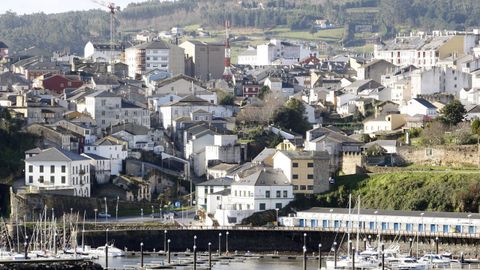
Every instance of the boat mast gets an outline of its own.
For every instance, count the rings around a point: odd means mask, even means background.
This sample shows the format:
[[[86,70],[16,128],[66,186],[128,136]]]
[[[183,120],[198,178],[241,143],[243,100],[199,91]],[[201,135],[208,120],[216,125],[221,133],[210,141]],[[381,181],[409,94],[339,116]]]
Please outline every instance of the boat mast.
[[[347,257],[350,257],[350,236],[351,218],[351,212],[352,198],[350,193],[349,198],[349,208],[348,213],[347,230]]]
[[[84,233],[85,229],[84,231],[85,226],[86,210],[84,210],[84,213],[82,227],[82,252],[85,252],[84,239]]]
[[[359,249],[360,231],[361,228],[360,223],[360,211],[361,205],[360,194],[358,197],[358,201],[357,218],[357,227],[356,244],[356,250],[358,253]]]

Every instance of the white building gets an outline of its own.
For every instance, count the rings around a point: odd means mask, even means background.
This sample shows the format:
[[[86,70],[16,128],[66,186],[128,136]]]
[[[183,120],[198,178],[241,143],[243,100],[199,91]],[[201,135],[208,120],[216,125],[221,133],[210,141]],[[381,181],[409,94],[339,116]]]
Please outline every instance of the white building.
[[[84,152],[88,154],[94,154],[108,159],[110,163],[111,175],[119,175],[122,170],[123,166],[123,162],[128,156],[128,143],[117,138],[111,136],[107,136],[103,138],[90,145],[85,145]]]
[[[109,182],[111,174],[111,164],[110,159],[90,153],[82,153],[81,155],[86,158],[89,159],[90,167],[90,174],[91,180],[95,180],[98,184],[105,184]]]
[[[383,45],[375,45],[374,50],[374,58],[385,60],[397,66],[405,66],[412,65],[423,68],[429,68],[437,66],[439,61],[450,57],[460,57],[469,53],[475,47],[477,39],[477,35],[452,32],[446,32],[434,31],[431,36],[424,33],[418,33],[417,35],[405,36],[399,36],[392,40],[388,41]]]
[[[29,187],[37,189],[41,191],[52,191],[65,192],[74,196],[86,197],[90,197],[91,192],[90,179],[90,164],[88,159],[72,152],[56,148],[50,148],[45,150],[41,150],[37,148],[26,152],[25,167],[25,185]]]
[[[171,73],[173,75],[181,74],[185,72],[184,50],[176,45],[170,44],[160,40],[156,40],[125,49],[125,61],[129,68],[129,77],[134,78],[138,75],[142,75],[152,70],[157,69]]]
[[[84,46],[84,58],[93,60],[95,62],[110,62],[120,60],[121,56],[123,52],[123,46],[117,44],[111,45],[113,44],[108,44],[94,43],[90,41]]]
[[[233,135],[215,134],[214,137],[214,141],[213,145],[206,146],[205,151],[205,162],[208,168],[210,162],[233,163],[239,164],[241,161],[241,146],[237,141],[239,136]]]
[[[159,116],[165,129],[169,128],[173,126],[173,121],[180,117],[186,117],[190,116],[194,112],[200,110],[211,113],[215,117],[225,118],[226,117],[231,117],[233,113],[231,110],[224,106],[216,105],[211,102],[205,100],[194,96],[186,96],[180,100],[165,104],[160,107]]]
[[[345,231],[348,229],[355,233],[356,228],[360,228],[361,232],[368,234],[378,234],[389,233],[397,235],[401,233],[413,235],[417,233],[436,233],[454,235],[477,234],[480,230],[480,215],[476,213],[431,212],[411,211],[361,209],[360,215],[350,214],[348,209],[340,208],[320,208],[316,207],[305,211],[299,211],[295,217],[284,217],[280,218],[280,223],[285,226],[292,227],[302,227],[317,228],[318,230],[327,229],[341,230]]]
[[[123,101],[121,97],[107,91],[97,91],[85,97],[85,110],[96,122],[98,127],[105,129],[108,127],[122,123],[132,123],[150,128],[150,115],[148,110],[128,102]],[[83,107],[77,105],[77,109]]]
[[[364,128],[363,132],[366,134],[387,133],[396,130],[400,128],[406,124],[405,116],[401,114],[390,114],[388,115],[381,115],[373,119],[364,122]]]
[[[226,190],[230,189],[233,179],[229,178],[216,178],[214,179],[197,184],[196,187],[195,196],[197,204],[197,209],[203,209],[206,213],[210,213],[214,214],[216,209],[218,208],[218,203],[220,201],[215,198],[210,200],[207,199],[209,195],[215,196],[216,193]]]
[[[245,170],[235,176],[234,181],[231,185],[231,189],[222,191],[220,195],[214,194],[207,196],[207,206],[209,200],[216,200],[220,202],[216,208],[214,216],[217,222],[222,226],[234,225],[240,223],[243,219],[252,215],[253,213],[262,211],[280,209],[284,207],[294,199],[292,186],[281,170],[268,167],[256,166]]]
[[[437,111],[437,107],[433,105],[433,104],[426,100],[421,98],[414,98],[410,100],[409,100],[405,106],[401,106],[399,111],[403,114],[410,115],[408,116],[422,115],[426,116],[430,118],[434,118],[438,115]]]

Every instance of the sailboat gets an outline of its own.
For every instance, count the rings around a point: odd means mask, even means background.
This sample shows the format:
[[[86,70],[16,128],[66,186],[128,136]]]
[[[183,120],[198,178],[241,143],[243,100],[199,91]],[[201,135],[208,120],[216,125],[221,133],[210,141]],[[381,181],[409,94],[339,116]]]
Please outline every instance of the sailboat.
[[[339,258],[336,262],[331,260],[326,260],[326,269],[351,269],[354,262],[355,268],[368,269],[372,269],[376,268],[380,265],[377,256],[371,256],[372,253],[363,253],[363,254],[359,252],[360,228],[357,228],[356,239],[356,245],[355,254],[351,254],[352,251],[350,245],[352,244],[351,237],[351,230],[353,227],[353,219],[351,218],[352,210],[352,199],[350,193],[349,198],[349,210],[347,226],[347,239],[348,249],[347,256]],[[357,224],[360,224],[360,197],[359,195],[357,205]]]

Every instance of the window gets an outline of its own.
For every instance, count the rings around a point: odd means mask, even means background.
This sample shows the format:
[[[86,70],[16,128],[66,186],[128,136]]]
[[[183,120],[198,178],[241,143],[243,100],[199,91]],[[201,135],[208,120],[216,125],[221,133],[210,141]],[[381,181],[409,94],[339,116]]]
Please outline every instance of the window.
[[[394,231],[399,231],[400,230],[400,226],[399,223],[394,223]]]
[[[293,174],[295,175],[292,175],[293,180],[294,179],[298,179],[298,175],[297,174]]]
[[[306,190],[307,189],[306,185],[300,185],[300,190]]]
[[[265,193],[265,197],[268,198],[270,198],[270,191],[266,191]]]
[[[206,186],[204,189],[204,194],[208,194],[208,188]]]
[[[29,176],[29,183],[33,183],[33,176]]]
[[[369,222],[369,228],[370,230],[374,230],[375,228],[375,222]]]
[[[298,167],[298,163],[294,162],[292,165],[292,167],[297,168]]]
[[[39,168],[40,173],[43,173],[44,171],[44,166],[42,165],[40,165]]]
[[[449,226],[447,225],[443,225],[443,233],[448,233],[449,231]]]
[[[266,204],[264,203],[260,203],[259,206],[259,210],[266,210]]]
[[[106,106],[106,100],[102,99],[104,100],[101,100],[101,106]]]
[[[55,183],[55,178],[56,177],[52,176],[50,178],[50,183]]]
[[[419,232],[423,232],[424,230],[424,225],[422,224],[418,224],[418,230]]]
[[[281,191],[276,191],[276,197],[279,198],[281,197]]]
[[[282,203],[276,203],[275,206],[276,209],[281,209],[282,207]]]
[[[299,186],[298,185],[294,185],[293,188],[293,190],[298,190],[299,188]]]
[[[382,230],[388,230],[388,223],[384,222],[382,222],[381,226]]]
[[[283,193],[283,197],[286,198],[288,197],[288,191],[284,190]]]
[[[55,166],[53,165],[51,165],[50,170],[51,173],[55,173]]]
[[[307,164],[308,169],[309,168],[313,168],[314,167],[314,163],[310,162]]]
[[[210,187],[210,193],[213,193],[214,191],[213,187]]]
[[[45,177],[41,176],[39,178],[39,183],[44,183],[44,178]]]
[[[61,183],[64,184],[66,183],[66,178],[67,177],[63,176],[61,178]]]
[[[437,226],[435,224],[431,224],[430,227],[430,231],[432,232],[436,232],[437,230]]]
[[[312,185],[308,185],[307,188],[309,190],[313,190],[314,186]]]
[[[413,231],[413,224],[406,224],[406,231],[410,232]]]
[[[308,174],[307,178],[310,179],[314,179],[314,175],[312,174]]]
[[[61,167],[61,172],[64,173],[66,172],[66,167],[67,166],[63,165]]]
[[[31,165],[29,165],[29,172],[32,173],[33,171],[33,166]]]

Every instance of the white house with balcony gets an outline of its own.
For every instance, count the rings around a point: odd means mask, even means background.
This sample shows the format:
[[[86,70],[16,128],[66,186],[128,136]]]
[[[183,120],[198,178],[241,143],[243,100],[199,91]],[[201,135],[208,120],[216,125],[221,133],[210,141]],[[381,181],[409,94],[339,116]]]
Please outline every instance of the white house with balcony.
[[[280,209],[284,207],[294,199],[293,191],[293,187],[280,169],[274,169],[270,167],[257,166],[253,166],[236,175],[230,187],[230,190],[226,189],[213,194],[207,197],[207,205],[209,205],[209,200],[214,200],[217,202],[214,216],[216,221],[222,226],[227,226],[241,223],[243,219],[249,217],[254,213],[269,210]]]
[[[90,164],[87,158],[72,152],[57,148],[51,148],[43,150],[36,148],[26,152],[25,167],[25,185],[40,191],[52,191],[82,197],[90,197],[91,192],[90,179]]]

